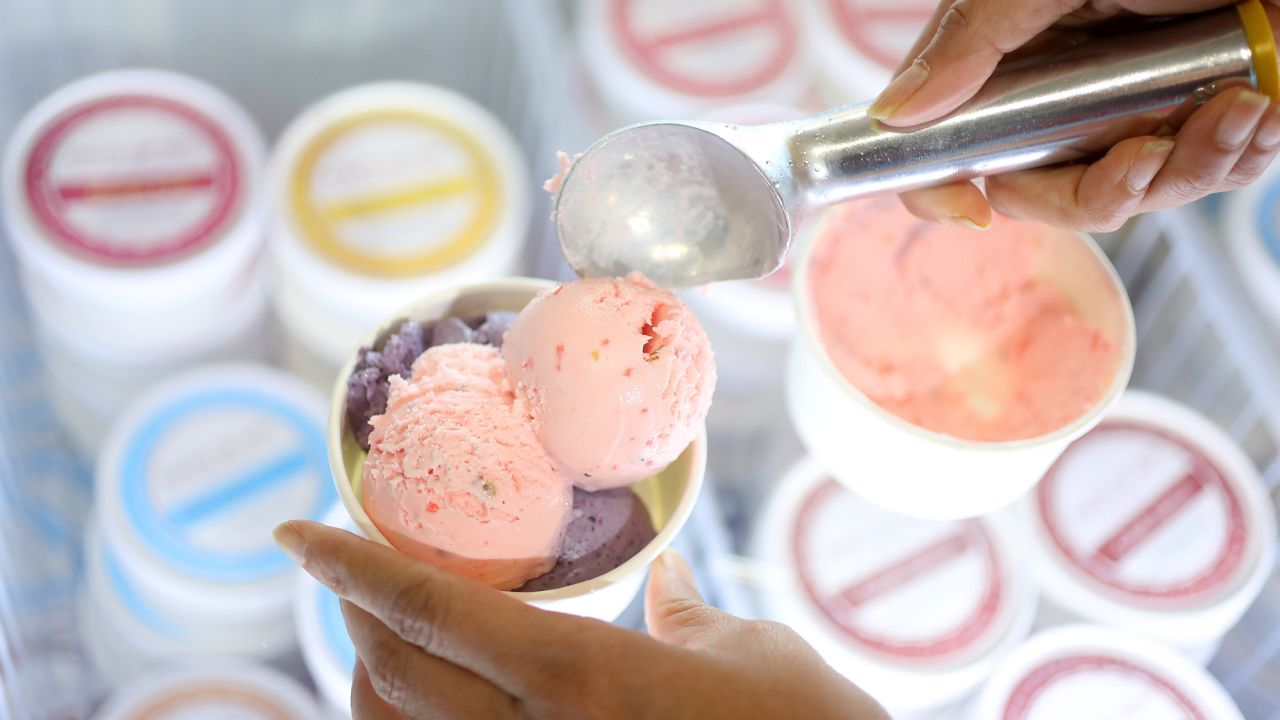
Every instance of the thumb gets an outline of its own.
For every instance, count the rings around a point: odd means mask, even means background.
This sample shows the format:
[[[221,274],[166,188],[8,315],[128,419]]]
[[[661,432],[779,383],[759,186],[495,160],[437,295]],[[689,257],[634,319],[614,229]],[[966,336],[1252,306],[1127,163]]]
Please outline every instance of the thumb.
[[[705,603],[697,588],[695,579],[688,565],[678,552],[668,549],[652,564],[645,596],[645,617],[648,630],[652,637],[668,644],[693,649],[703,648],[713,643],[716,638],[738,619],[712,606]]]
[[[868,110],[870,116],[895,126],[908,126],[936,119],[955,109],[979,90],[1004,55],[1016,49],[1069,13],[1084,5],[1084,0],[944,0],[932,26],[924,32],[934,31],[931,39],[914,59],[887,87]]]

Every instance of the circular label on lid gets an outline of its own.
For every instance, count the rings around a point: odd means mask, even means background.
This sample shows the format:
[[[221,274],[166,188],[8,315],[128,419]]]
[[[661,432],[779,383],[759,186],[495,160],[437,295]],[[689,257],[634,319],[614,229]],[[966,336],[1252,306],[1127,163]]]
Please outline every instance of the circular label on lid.
[[[292,176],[291,207],[308,243],[324,257],[344,268],[376,276],[405,276],[440,270],[463,261],[490,239],[502,201],[498,170],[488,150],[469,131],[443,118],[417,111],[388,109],[353,115],[324,129],[300,151]]]
[[[870,506],[832,479],[825,479],[806,496],[794,521],[792,550],[799,579],[809,600],[847,641],[906,664],[926,664],[952,660],[982,650],[1008,600],[1000,562],[991,537],[979,521],[937,522],[895,516]]]
[[[1129,660],[1111,655],[1072,655],[1048,660],[1026,674],[1010,692],[1003,713],[1004,720],[1063,718],[1142,717],[1196,720],[1209,720],[1200,708],[1168,678]]]
[[[1130,421],[1105,422],[1067,448],[1037,487],[1035,505],[1040,522],[1061,559],[1098,588],[1129,603],[1154,609],[1181,610],[1205,605],[1230,592],[1239,581],[1244,570],[1248,533],[1241,499],[1218,467],[1192,444],[1162,429]]]
[[[794,59],[797,48],[797,29],[789,6],[785,0],[707,0],[695,3],[678,0],[610,0],[609,24],[628,58],[650,78],[674,90],[696,96],[719,97],[745,94],[761,89],[779,78]]]
[[[106,720],[310,720],[316,716],[317,708],[306,692],[291,679],[270,668],[247,665],[161,672],[127,687],[114,696],[95,717]]]
[[[191,254],[212,243],[234,217],[239,203],[242,170],[228,135],[212,120],[188,105],[168,99],[142,95],[126,95],[87,102],[58,115],[35,139],[24,170],[29,206],[39,225],[46,229],[60,247],[94,261],[124,264],[155,264]]]
[[[271,372],[258,381],[208,383],[168,397],[133,427],[123,446],[119,469],[119,496],[128,525],[150,554],[185,574],[216,582],[250,582],[291,569],[292,563],[276,546],[270,534],[277,522],[300,517],[318,518],[334,499],[322,427],[323,403],[319,397],[303,402],[282,387],[297,381]]]
[[[937,3],[913,0],[818,0],[828,4],[831,16],[845,41],[859,53],[891,72],[896,70],[912,47],[937,7]]]

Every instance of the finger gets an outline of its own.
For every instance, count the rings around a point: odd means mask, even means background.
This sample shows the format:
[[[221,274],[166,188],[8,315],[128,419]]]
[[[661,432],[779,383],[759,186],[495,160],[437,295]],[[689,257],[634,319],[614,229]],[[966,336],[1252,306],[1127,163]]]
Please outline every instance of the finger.
[[[471,672],[426,653],[421,649],[404,641],[372,615],[348,601],[342,601],[342,609],[349,635],[368,673],[371,685],[380,699],[407,717],[470,718],[474,717],[497,718],[518,716],[518,703],[512,696]]]
[[[654,638],[672,645],[694,649],[704,648],[713,643],[718,636],[734,627],[742,621],[704,602],[692,573],[684,559],[675,550],[666,550],[652,565],[645,595],[645,618],[649,634]]]
[[[1227,188],[1227,178],[1250,144],[1263,116],[1268,112],[1270,101],[1267,97],[1251,91],[1236,88],[1224,92],[1207,103],[1189,118],[1176,135],[1177,147],[1155,178],[1142,205],[1144,211],[1178,206]]]
[[[1080,8],[1086,0],[1027,1],[1023,0],[954,0],[941,15],[936,32],[925,47],[879,96],[868,111],[870,116],[896,126],[913,125],[941,117],[969,99],[985,82],[1004,55],[1016,49],[1050,27],[1063,16]]]
[[[998,63],[1007,55],[1028,53],[1022,46],[1039,42],[1042,33],[1070,15],[1070,30],[1122,10],[1143,14],[1178,14],[1204,10],[1232,4],[1223,0],[1120,0],[1112,7],[1101,10],[1082,0],[944,0],[899,73],[868,111],[869,115],[894,126],[906,126],[934,120],[953,110],[972,97],[990,76]]]
[[[351,713],[353,720],[403,720],[403,716],[381,698],[374,689],[371,683],[368,672],[362,661],[357,660],[353,676],[351,696]]]
[[[985,229],[990,227],[992,220],[992,210],[985,196],[971,181],[961,181],[955,183],[903,193],[900,197],[906,209],[914,215],[923,219],[973,229]]]
[[[588,652],[560,641],[566,636],[581,636],[594,630],[595,623],[572,616],[542,612],[479,583],[439,570],[392,549],[363,539],[347,532],[306,521],[291,521],[275,528],[275,541],[311,575],[344,599],[368,611],[399,637],[437,657],[469,670],[517,697],[544,684],[546,677],[570,671],[572,667],[591,662]]]
[[[1227,180],[1230,187],[1239,187],[1256,181],[1272,162],[1280,148],[1280,103],[1273,104],[1260,123],[1252,141],[1228,176]]]
[[[1127,219],[1138,212],[1152,182],[1175,150],[1175,142],[1166,138],[1145,136],[1126,140],[1115,145],[1104,157],[1089,165],[1072,165],[1015,172],[989,178],[986,183],[987,197],[997,211],[1006,216],[1091,232],[1115,231]]]

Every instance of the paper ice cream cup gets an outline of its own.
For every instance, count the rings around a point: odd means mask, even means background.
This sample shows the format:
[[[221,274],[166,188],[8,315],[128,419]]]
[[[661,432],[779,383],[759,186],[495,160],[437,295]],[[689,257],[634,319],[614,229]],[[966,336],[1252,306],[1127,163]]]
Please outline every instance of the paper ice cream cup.
[[[509,592],[512,596],[541,608],[609,621],[616,619],[635,597],[641,586],[646,568],[667,548],[688,520],[704,480],[707,455],[705,428],[677,459],[663,471],[631,487],[647,508],[657,534],[653,540],[627,561],[612,570],[590,580],[556,589],[532,592]],[[556,286],[552,281],[529,278],[511,278],[492,282],[462,285],[439,292],[403,309],[364,340],[363,345],[378,348],[406,321],[434,321],[445,317],[472,316],[495,311],[521,311],[539,292]],[[355,368],[355,353],[345,362],[333,389],[328,428],[328,446],[331,471],[340,499],[362,534],[371,540],[392,546],[371,520],[361,502],[358,488],[366,454],[359,444],[346,416],[347,380]]]
[[[1035,484],[1071,441],[1090,430],[1119,399],[1129,380],[1134,360],[1136,334],[1132,310],[1118,275],[1090,235],[1073,233],[1076,243],[1059,243],[1061,257],[1040,264],[1084,316],[1101,318],[1118,347],[1118,359],[1104,393],[1089,409],[1064,426],[1037,437],[1007,441],[972,441],[934,432],[907,421],[874,402],[839,371],[824,345],[811,297],[810,273],[815,250],[831,212],[809,224],[803,231],[793,267],[793,294],[799,321],[799,336],[792,346],[786,372],[787,401],[794,426],[811,453],[838,480],[872,502],[907,515],[938,519],[975,517],[1009,505]]]

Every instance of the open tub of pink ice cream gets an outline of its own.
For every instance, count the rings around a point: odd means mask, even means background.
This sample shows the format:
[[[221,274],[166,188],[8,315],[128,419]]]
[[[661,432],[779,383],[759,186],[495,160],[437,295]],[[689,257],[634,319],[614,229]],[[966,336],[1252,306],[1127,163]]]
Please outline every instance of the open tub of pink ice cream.
[[[394,443],[401,462],[432,473],[471,464],[485,468],[473,474],[479,484],[474,497],[502,499],[512,476],[521,479],[522,500],[513,506],[495,502],[479,512],[496,514],[483,527],[498,533],[482,543],[529,543],[531,556],[545,554],[550,543],[556,542],[554,523],[540,521],[546,507],[566,502],[564,492],[547,479],[543,490],[529,488],[549,476],[536,445],[548,445],[557,449],[554,472],[573,480],[574,523],[583,516],[579,496],[602,494],[581,489],[633,493],[652,526],[652,538],[617,566],[592,577],[549,590],[510,590],[512,595],[542,608],[613,621],[637,594],[647,567],[671,542],[687,520],[702,485],[707,457],[703,418],[671,439],[681,445],[668,454],[675,459],[664,467],[645,458],[646,444],[638,431],[601,439],[595,431],[584,433],[584,443],[606,443],[619,451],[603,457],[574,456],[581,448],[561,435],[533,440],[511,417],[477,418],[491,411],[450,400],[456,390],[478,383],[486,386],[498,372],[494,352],[512,353],[511,388],[523,383],[538,384],[538,392],[557,394],[569,407],[543,402],[536,411],[545,424],[575,409],[587,415],[586,429],[610,424],[592,395],[592,371],[623,351],[628,339],[615,336],[611,349],[607,333],[594,333],[590,349],[573,337],[560,341],[531,343],[523,336],[500,352],[451,345],[424,351],[415,362],[413,387],[397,377],[384,414],[390,418],[411,405],[431,423],[441,420],[482,429],[435,442],[447,444],[434,455],[414,456],[413,433],[393,432],[385,421],[367,437],[371,449],[385,455]],[[348,359],[334,388],[328,431],[330,465],[339,495],[358,528],[368,538],[498,587],[514,587],[510,563],[479,565],[455,554],[430,550],[426,557],[402,529],[416,525],[412,495],[402,524],[382,509],[380,522],[369,509],[386,508],[386,493],[365,492],[365,478],[381,478],[355,430],[348,410],[348,379],[358,368],[361,354]],[[539,279],[513,278],[488,283],[460,286],[433,295],[401,311],[367,339],[366,347],[383,350],[405,321],[428,322],[523,310],[538,294],[557,288],[555,283]],[[548,379],[532,377],[533,367],[567,371],[551,378],[562,378],[558,389],[543,386]],[[438,532],[476,533],[476,526],[455,529],[442,514],[430,518]],[[501,436],[501,450],[489,452],[476,439],[486,430]],[[456,367],[437,381],[419,378],[448,363]],[[550,321],[544,314],[525,324],[541,332]],[[424,497],[417,503],[434,513],[439,498]],[[459,507],[474,506],[474,498],[462,494]],[[637,346],[637,363],[646,362]],[[573,365],[577,354],[586,365]],[[440,453],[453,453],[441,464]],[[472,459],[466,447],[477,447]],[[714,366],[708,379],[714,387]],[[629,465],[620,459],[635,457]]]
[[[802,440],[834,477],[867,499],[903,514],[941,519],[977,516],[1006,506],[1035,484],[1068,444],[1098,423],[1126,387],[1135,357],[1135,326],[1129,301],[1111,264],[1088,235],[997,217],[992,229],[982,232],[923,222],[908,214],[894,197],[860,200],[837,206],[807,226],[795,261],[793,287],[801,332],[791,351],[786,379],[789,410]]]

